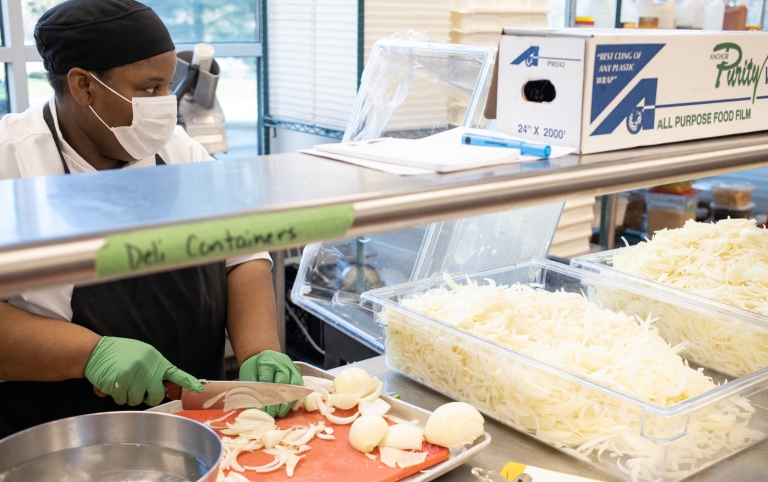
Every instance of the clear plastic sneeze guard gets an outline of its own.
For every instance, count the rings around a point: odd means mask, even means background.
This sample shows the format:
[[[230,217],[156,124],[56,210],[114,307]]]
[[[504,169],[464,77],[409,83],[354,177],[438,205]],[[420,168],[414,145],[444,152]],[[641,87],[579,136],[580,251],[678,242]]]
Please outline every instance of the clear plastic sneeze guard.
[[[490,47],[461,45],[433,42],[424,42],[396,39],[381,39],[375,44],[363,74],[355,105],[342,142],[376,139],[383,136],[416,139],[459,126],[472,127],[481,127],[483,109],[490,85],[490,80],[495,58],[495,50]]]
[[[404,306],[402,301],[420,297],[433,290],[450,288],[443,278],[433,278],[367,292],[362,295],[362,305],[374,311],[376,319],[385,329],[387,363],[392,368],[451,397],[471,403],[484,413],[547,444],[624,480],[665,482],[681,480],[764,439],[768,428],[768,369],[762,369],[735,379],[711,368],[708,361],[682,355],[691,368],[712,379],[699,394],[670,399],[664,404],[610,386],[594,373],[586,376],[548,364],[549,360],[526,356],[504,344]],[[671,308],[687,312],[691,320],[715,315],[710,308],[667,294],[549,261],[529,259],[497,268],[471,271],[452,276],[453,282],[463,286],[469,280],[483,287],[492,281],[497,286],[523,285],[548,291],[583,294],[590,302],[608,304],[612,298],[633,298],[634,302],[623,306],[624,313],[647,321]],[[733,317],[730,322],[739,328],[768,335],[768,327],[752,325]],[[593,348],[587,338],[569,349]],[[636,380],[639,386],[654,385],[654,380]]]
[[[359,306],[359,296],[365,291],[450,272],[496,265],[529,256],[546,257],[564,203],[553,203],[363,237],[311,244],[305,248],[291,295],[294,303],[380,353],[384,353],[384,335],[382,327],[374,322],[372,314]],[[482,113],[490,84],[496,49],[487,47],[383,38],[376,43],[363,76],[354,111],[346,129],[344,141],[373,139],[386,135],[392,137],[419,138],[461,125],[468,127],[482,127]],[[520,169],[537,168],[532,163]]]

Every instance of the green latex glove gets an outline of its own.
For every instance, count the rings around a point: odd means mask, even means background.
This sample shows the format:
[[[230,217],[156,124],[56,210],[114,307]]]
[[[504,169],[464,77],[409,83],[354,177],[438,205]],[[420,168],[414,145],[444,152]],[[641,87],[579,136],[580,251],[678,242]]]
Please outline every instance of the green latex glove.
[[[174,366],[167,360],[151,345],[132,339],[104,336],[92,353],[85,367],[84,375],[92,384],[102,392],[113,397],[114,401],[120,405],[136,406],[143,402],[153,406],[159,404],[165,397],[164,379],[196,392],[204,392],[203,387],[197,379]]]
[[[284,354],[270,350],[266,350],[258,355],[253,356],[248,359],[241,365],[239,373],[239,380],[244,381],[270,382],[303,386],[303,379],[301,373],[288,356]],[[279,405],[264,407],[261,409],[273,417],[285,417],[295,402],[291,402]]]

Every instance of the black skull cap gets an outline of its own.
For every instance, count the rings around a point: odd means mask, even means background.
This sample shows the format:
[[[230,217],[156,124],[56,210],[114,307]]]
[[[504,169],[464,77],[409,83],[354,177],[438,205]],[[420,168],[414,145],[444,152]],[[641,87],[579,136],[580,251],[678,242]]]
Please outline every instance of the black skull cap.
[[[68,0],[47,11],[40,19],[35,28],[34,35],[37,49],[43,59],[45,70],[55,74],[66,74],[75,66],[91,71],[101,71],[147,59],[175,49],[170,33],[156,13],[148,6],[133,0]]]

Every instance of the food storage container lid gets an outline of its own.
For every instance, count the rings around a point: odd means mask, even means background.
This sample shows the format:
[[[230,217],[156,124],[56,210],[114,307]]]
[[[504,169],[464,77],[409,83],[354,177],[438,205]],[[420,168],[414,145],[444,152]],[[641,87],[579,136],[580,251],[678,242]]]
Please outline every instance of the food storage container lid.
[[[711,202],[710,206],[713,210],[736,211],[749,211],[757,205],[753,202],[747,204],[739,206],[722,205]]]
[[[744,191],[751,192],[755,189],[754,185],[748,182],[726,181],[717,182],[713,187],[715,191],[721,190],[734,191]]]
[[[360,295],[367,291],[451,272],[488,267],[531,256],[546,257],[564,204],[560,202],[367,236],[311,244],[305,248],[291,293],[292,302],[378,352],[384,352],[384,329],[374,321],[373,313],[359,306]],[[447,126],[443,117],[424,123],[424,129],[402,129],[403,114],[416,97],[427,102],[440,101],[444,107],[449,98],[464,105],[457,123],[467,127],[482,127],[479,123],[490,82],[496,51],[489,47],[406,41],[395,39],[384,39],[376,43],[364,73],[353,113],[345,133],[345,141],[372,139],[384,136],[414,138],[425,137]],[[548,161],[523,164],[521,170],[543,169],[549,167]],[[288,316],[301,323],[289,307]],[[432,86],[423,90],[425,83]]]

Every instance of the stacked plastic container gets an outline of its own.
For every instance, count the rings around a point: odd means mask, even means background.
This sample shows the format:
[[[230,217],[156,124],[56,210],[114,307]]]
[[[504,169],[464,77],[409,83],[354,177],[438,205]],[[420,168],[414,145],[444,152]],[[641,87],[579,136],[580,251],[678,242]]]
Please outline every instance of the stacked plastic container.
[[[592,235],[592,224],[594,216],[593,206],[595,202],[594,196],[566,201],[549,251],[549,255],[565,258],[569,258],[590,252],[590,239]]]
[[[450,0],[421,0],[417,2],[382,0],[365,0],[364,53],[366,65],[376,41],[396,35],[404,40],[439,42],[448,42],[450,38]],[[398,109],[398,115],[388,127],[394,131],[405,131],[398,137],[409,137],[407,131],[418,131],[448,124],[449,110],[449,96],[444,87],[415,76],[407,97]]]
[[[751,202],[751,195],[755,188],[753,184],[745,182],[733,182],[724,181],[715,183],[713,201],[711,205],[714,221],[730,218],[749,218],[751,210],[755,207],[755,203]]]
[[[550,9],[549,0],[452,0],[451,9],[451,42],[460,44],[483,45],[497,47],[502,29],[506,27],[548,27],[547,15]]]

